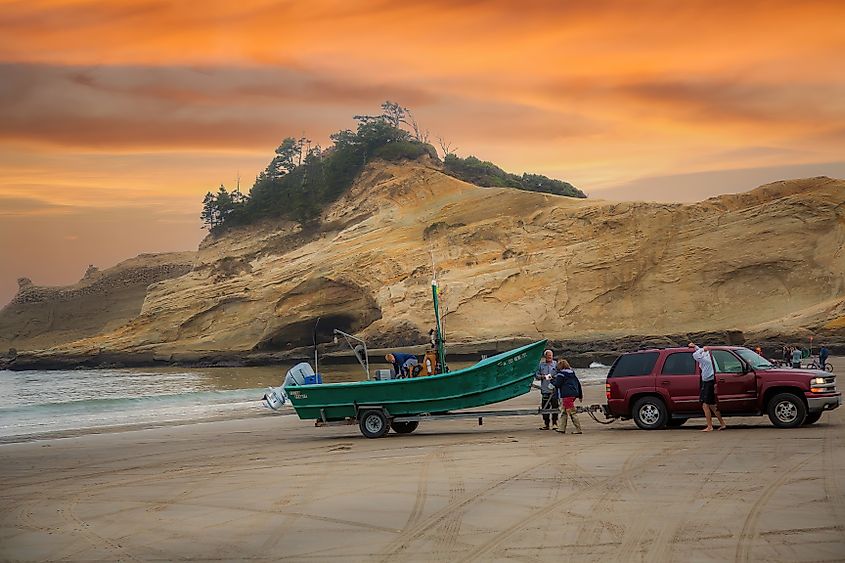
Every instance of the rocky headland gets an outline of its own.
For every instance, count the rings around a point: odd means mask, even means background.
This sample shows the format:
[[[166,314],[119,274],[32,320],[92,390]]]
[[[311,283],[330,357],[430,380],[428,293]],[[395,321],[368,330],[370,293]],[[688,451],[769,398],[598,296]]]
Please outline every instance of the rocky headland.
[[[810,335],[836,352],[845,352],[845,182],[824,177],[776,182],[741,194],[721,196],[693,204],[611,202],[468,184],[444,173],[440,164],[426,156],[408,162],[371,161],[344,195],[326,208],[312,226],[272,219],[208,236],[195,253],[142,255],[106,270],[89,272],[76,286],[44,289],[22,280],[19,294],[0,313],[0,347],[10,368],[166,364],[258,364],[309,356],[316,320],[321,353],[336,356],[340,348],[329,343],[333,327],[360,335],[371,348],[410,346],[421,350],[434,321],[431,303],[432,262],[441,286],[445,328],[451,352],[470,355],[502,349],[523,341],[546,338],[580,363],[611,358],[622,349],[685,343],[689,337],[700,341],[760,344],[772,348],[787,343],[807,345]]]

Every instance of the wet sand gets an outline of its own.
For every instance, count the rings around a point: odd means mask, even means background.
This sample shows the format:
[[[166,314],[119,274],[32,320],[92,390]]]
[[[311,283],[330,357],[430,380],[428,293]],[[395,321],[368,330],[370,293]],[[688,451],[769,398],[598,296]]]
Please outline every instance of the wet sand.
[[[368,441],[353,427],[319,429],[293,416],[267,416],[0,446],[0,560],[127,560],[462,561],[598,559],[636,561],[714,560],[821,561],[845,559],[845,409],[825,414],[817,425],[794,430],[775,430],[765,418],[728,419],[733,428],[725,432],[701,434],[702,421],[695,420],[676,430],[641,432],[629,421],[601,427],[582,414],[585,433],[579,436],[537,431],[539,418],[488,418],[480,428],[471,420],[422,423],[416,433]],[[590,387],[585,403],[601,403],[603,387]],[[536,393],[507,403],[508,407],[534,406]]]

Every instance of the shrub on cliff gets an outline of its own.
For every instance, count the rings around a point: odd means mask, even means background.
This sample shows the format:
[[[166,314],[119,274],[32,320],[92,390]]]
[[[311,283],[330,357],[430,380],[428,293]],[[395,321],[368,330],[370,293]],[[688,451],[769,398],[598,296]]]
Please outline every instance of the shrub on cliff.
[[[374,116],[360,115],[354,118],[359,122],[356,131],[344,130],[331,135],[333,145],[325,150],[306,139],[285,138],[276,150],[274,158],[258,176],[248,195],[244,196],[238,191],[228,192],[223,185],[216,193],[208,192],[204,198],[201,218],[204,226],[215,233],[231,226],[247,224],[264,217],[281,217],[295,220],[305,224],[317,220],[322,210],[348,189],[365,164],[374,158],[396,161],[404,159],[415,159],[427,154],[436,159],[436,150],[429,144],[406,108],[391,102],[385,102],[382,106],[382,114]],[[410,126],[415,133],[400,128],[404,124]]]
[[[381,146],[374,150],[373,157],[389,161],[414,160],[426,155],[430,156],[431,158],[439,160],[436,150],[432,145],[413,141],[400,141]]]
[[[510,187],[530,191],[534,191],[579,198],[586,198],[585,194],[567,182],[551,179],[545,176],[525,173],[521,176],[506,172],[491,162],[481,160],[473,156],[461,158],[453,154],[447,154],[444,159],[444,170],[447,174],[472,184],[485,187]]]

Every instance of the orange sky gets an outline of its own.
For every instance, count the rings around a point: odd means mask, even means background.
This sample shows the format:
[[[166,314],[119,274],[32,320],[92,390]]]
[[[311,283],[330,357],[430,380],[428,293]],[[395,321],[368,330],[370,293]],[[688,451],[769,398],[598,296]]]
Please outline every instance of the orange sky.
[[[137,253],[194,248],[202,236],[198,218],[202,195],[222,182],[231,185],[239,171],[247,187],[283,137],[303,133],[325,145],[330,132],[352,126],[352,114],[374,112],[385,98],[410,106],[425,129],[450,141],[460,155],[476,154],[514,172],[536,172],[567,180],[594,197],[689,201],[782,178],[815,175],[845,176],[845,42],[843,2],[768,2],[479,1],[206,2],[46,0],[0,2],[0,305],[14,294],[16,277],[25,275],[44,285],[77,281],[89,263],[104,267]]]

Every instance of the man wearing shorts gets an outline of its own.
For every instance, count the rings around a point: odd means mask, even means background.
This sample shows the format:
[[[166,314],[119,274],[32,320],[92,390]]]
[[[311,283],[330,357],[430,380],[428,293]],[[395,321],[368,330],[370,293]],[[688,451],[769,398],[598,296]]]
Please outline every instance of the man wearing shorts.
[[[700,367],[701,377],[700,400],[706,420],[706,427],[701,431],[709,432],[714,430],[712,423],[712,415],[715,414],[720,424],[719,430],[723,430],[727,427],[717,407],[717,400],[715,388],[715,381],[713,361],[707,348],[700,348],[691,342],[687,345],[695,350],[693,357]]]

